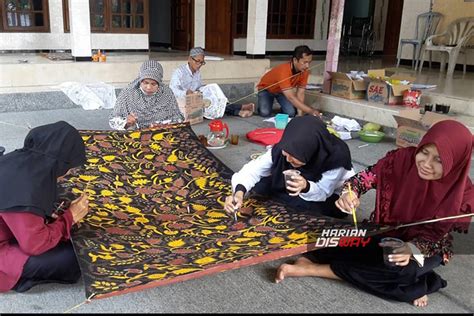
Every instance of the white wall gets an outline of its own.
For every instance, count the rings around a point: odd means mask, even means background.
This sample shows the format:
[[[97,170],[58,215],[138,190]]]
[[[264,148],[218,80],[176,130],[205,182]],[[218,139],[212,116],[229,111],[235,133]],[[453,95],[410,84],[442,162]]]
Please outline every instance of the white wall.
[[[430,0],[418,0],[414,1],[405,1],[404,3],[401,28],[400,33],[400,38],[407,39],[413,38],[415,34],[416,20],[418,14],[429,11],[430,5]],[[444,15],[443,20],[449,20],[448,17],[452,20],[462,16],[474,16],[474,4],[472,4],[472,10],[468,3],[464,3],[460,1],[451,1],[448,3],[441,1],[434,1],[433,11],[439,11]],[[404,45],[401,58],[411,60],[413,52],[413,45]],[[474,50],[468,50],[467,63],[469,65],[474,65]],[[437,33],[440,33],[445,30],[444,27],[449,21],[445,21],[441,20]],[[433,52],[433,61],[440,61],[440,52]],[[461,53],[456,63],[460,64],[464,62],[464,57]],[[425,60],[428,60],[429,56],[427,52]]]
[[[425,12],[429,11],[430,7],[430,0],[417,0],[415,1],[404,1],[402,16],[401,26],[400,31],[400,39],[411,39],[415,37],[416,27],[416,20],[418,15]],[[401,58],[411,60],[413,55],[413,45],[404,45]]]
[[[200,47],[205,48],[205,26],[206,16],[205,18],[206,10],[206,0],[195,0],[194,5],[194,47]]]
[[[64,33],[63,21],[62,0],[49,0],[50,33],[20,33],[4,32],[0,33],[0,50],[43,50],[66,49],[71,49],[71,41],[69,33]],[[148,39],[148,34],[113,34],[93,33],[91,37],[92,45],[93,49],[101,48],[106,49],[148,49],[149,44]]]
[[[65,34],[63,28],[63,23],[62,0],[49,0],[50,33],[24,33],[4,32],[0,33],[0,50],[15,50],[42,49],[46,50],[51,49],[70,49],[70,38],[69,34]]]

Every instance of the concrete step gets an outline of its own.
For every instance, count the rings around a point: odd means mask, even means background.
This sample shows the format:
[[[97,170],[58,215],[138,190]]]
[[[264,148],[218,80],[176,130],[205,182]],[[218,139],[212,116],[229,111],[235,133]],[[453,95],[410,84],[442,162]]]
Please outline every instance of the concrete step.
[[[434,92],[423,92],[421,99],[421,105],[428,104],[443,104],[450,105],[450,111],[458,115],[463,115],[474,116],[474,100],[472,99],[450,96]]]
[[[30,87],[30,89],[12,89],[12,92],[3,91],[0,95],[0,113],[5,112],[12,112],[35,111],[62,109],[81,108],[74,103],[61,91],[56,87],[42,87]],[[241,83],[232,84],[218,83],[230,102],[241,99],[245,96],[250,96],[242,100],[238,103],[257,102],[254,93],[255,82]],[[118,96],[122,88],[127,85],[122,84],[118,85],[114,84],[116,96]],[[47,92],[43,90],[48,89]]]
[[[334,113],[341,116],[353,118],[365,122],[373,122],[389,128],[393,132],[397,128],[397,124],[393,116],[406,107],[398,106],[392,106],[369,102],[365,100],[350,100],[317,92],[313,92],[307,91],[306,96],[306,103],[311,104],[315,108],[320,109],[323,113],[326,112]],[[465,125],[470,129],[471,133],[474,133],[474,116],[467,115],[449,111],[451,112],[446,115],[457,120]],[[442,103],[437,98],[435,103]]]
[[[99,63],[93,62],[69,62],[13,64],[0,64],[0,93],[24,92],[23,88],[30,91],[50,91],[63,82],[73,81],[85,83],[102,82],[121,85],[125,85],[135,79],[143,60],[128,62],[124,61]],[[213,82],[230,84],[241,83],[253,83],[258,82],[260,78],[270,67],[270,61],[266,59],[227,59],[216,61],[208,61],[200,72],[204,82],[209,83]],[[163,67],[164,74],[163,78],[164,82],[168,83],[174,70],[187,61],[185,59],[160,61]]]

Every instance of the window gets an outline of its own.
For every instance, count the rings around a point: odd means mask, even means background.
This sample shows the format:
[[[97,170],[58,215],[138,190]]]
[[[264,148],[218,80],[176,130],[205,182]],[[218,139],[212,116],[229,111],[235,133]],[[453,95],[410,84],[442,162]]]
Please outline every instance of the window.
[[[15,32],[49,32],[49,19],[48,0],[0,0],[0,13],[1,20],[0,27],[0,31]]]
[[[105,0],[99,0],[97,1],[93,0],[89,0],[90,18],[91,28],[91,32],[105,32],[106,30],[106,17]]]
[[[96,33],[100,32],[109,33],[148,33],[148,0],[89,0],[91,32]],[[63,0],[63,8],[67,10],[67,0]],[[69,21],[65,26],[65,30],[69,30]],[[65,10],[64,17],[68,16],[68,11]],[[64,18],[65,22],[69,19]]]
[[[110,8],[108,11],[110,12],[109,31],[112,32],[141,33],[148,33],[148,0],[110,0]]]
[[[268,4],[267,33],[267,37],[275,39],[298,38],[314,38],[314,24],[315,18],[316,0],[270,0]]]
[[[267,28],[267,38],[276,39],[301,38],[314,38],[314,28],[316,4],[316,0],[269,0],[268,5]],[[248,0],[233,0],[233,32],[234,38],[247,37],[248,4]]]
[[[234,19],[233,36],[235,38],[245,38],[247,35],[248,12],[248,0],[233,0],[233,21]]]

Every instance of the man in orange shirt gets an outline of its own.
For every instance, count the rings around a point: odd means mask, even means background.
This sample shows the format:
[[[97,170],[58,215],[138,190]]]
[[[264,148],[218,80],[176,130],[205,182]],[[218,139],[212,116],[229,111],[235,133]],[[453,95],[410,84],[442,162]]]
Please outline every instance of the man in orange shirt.
[[[263,76],[257,86],[258,91],[258,111],[260,116],[267,117],[271,115],[272,111],[274,98],[276,98],[281,107],[281,111],[293,118],[297,113],[296,108],[307,114],[320,115],[319,111],[310,107],[304,103],[306,85],[308,81],[310,64],[312,60],[312,51],[308,46],[304,45],[295,47],[291,62],[282,64],[272,69]]]

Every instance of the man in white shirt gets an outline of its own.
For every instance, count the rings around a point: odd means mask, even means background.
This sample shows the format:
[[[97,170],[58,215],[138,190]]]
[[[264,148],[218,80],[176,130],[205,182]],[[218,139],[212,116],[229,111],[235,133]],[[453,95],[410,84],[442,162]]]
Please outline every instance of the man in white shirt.
[[[181,65],[174,71],[169,85],[173,92],[179,102],[184,102],[185,96],[194,93],[203,93],[204,99],[209,99],[211,104],[204,109],[204,117],[209,119],[220,118],[225,114],[246,117],[252,116],[255,109],[254,103],[242,104],[228,104],[227,99],[217,84],[202,85],[200,68],[206,64],[205,59],[205,51],[200,47],[195,47],[190,50],[187,64]]]

